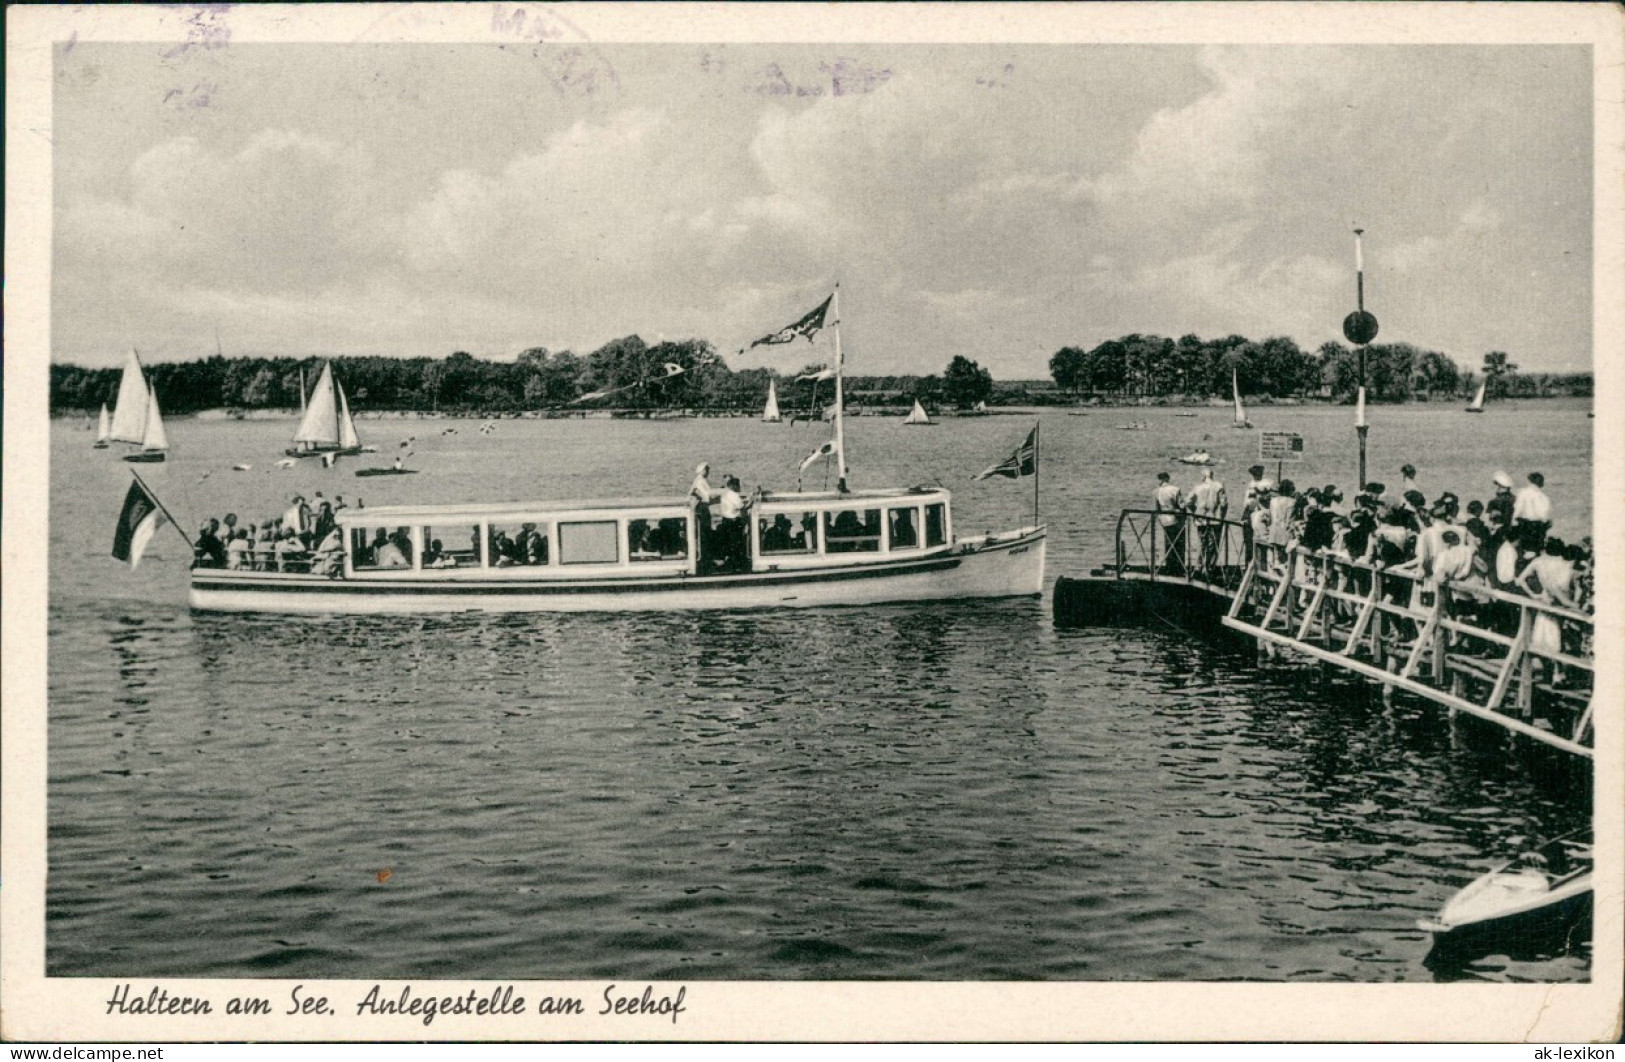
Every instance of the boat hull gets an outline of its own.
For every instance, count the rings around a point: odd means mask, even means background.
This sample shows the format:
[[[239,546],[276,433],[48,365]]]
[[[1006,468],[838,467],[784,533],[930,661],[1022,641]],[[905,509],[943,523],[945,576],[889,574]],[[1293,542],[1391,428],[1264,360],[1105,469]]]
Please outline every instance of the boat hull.
[[[135,463],[150,463],[163,462],[167,459],[165,453],[161,452],[142,452],[123,456],[123,461]]]
[[[911,560],[815,569],[718,576],[530,580],[494,577],[483,572],[454,577],[419,571],[394,578],[341,579],[292,574],[200,569],[193,570],[189,604],[200,611],[314,614],[406,614],[464,612],[638,612],[830,607],[956,599],[1036,596],[1042,593],[1046,533],[1039,527],[962,545],[959,551]]]

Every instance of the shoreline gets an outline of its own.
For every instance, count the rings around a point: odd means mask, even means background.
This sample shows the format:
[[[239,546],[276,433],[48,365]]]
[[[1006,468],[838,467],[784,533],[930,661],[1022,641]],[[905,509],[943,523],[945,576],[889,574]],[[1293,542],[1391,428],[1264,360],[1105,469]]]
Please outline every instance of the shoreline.
[[[357,421],[422,420],[667,419],[759,419],[759,409],[710,410],[622,407],[585,409],[479,410],[353,410]],[[934,418],[949,419],[1035,415],[1048,411],[1073,412],[1230,410],[1230,400],[1178,401],[1145,399],[1137,401],[1015,404],[989,408],[982,412],[942,410],[931,413]],[[165,420],[236,421],[297,421],[301,415],[297,409],[263,409],[241,410],[214,408],[186,413],[164,413]],[[1486,405],[1486,414],[1497,410],[1518,411],[1526,404],[1569,403],[1589,408],[1595,404],[1591,396],[1558,395],[1504,399]],[[1353,408],[1353,403],[1320,399],[1274,399],[1247,399],[1249,408]],[[847,408],[848,417],[903,417],[911,407],[906,405]],[[1423,407],[1458,408],[1456,399],[1445,400],[1368,403],[1372,409]],[[94,410],[54,409],[48,414],[51,420],[96,420]]]

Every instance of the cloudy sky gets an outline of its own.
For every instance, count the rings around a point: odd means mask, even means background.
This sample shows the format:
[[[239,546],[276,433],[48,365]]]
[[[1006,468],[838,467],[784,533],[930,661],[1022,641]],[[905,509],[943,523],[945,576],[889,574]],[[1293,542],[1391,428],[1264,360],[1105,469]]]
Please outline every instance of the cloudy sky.
[[[938,372],[955,353],[975,358],[1002,378],[1044,376],[1053,351],[1127,333],[1289,335],[1309,347],[1335,338],[1354,301],[1352,222],[1366,228],[1367,301],[1387,340],[1416,342],[1473,365],[1498,348],[1527,370],[1591,367],[1592,139],[1591,51],[1580,47],[1205,47],[1101,45],[452,45],[234,44],[228,48],[82,42],[56,46],[54,98],[53,357],[110,366],[133,344],[152,360],[197,358],[221,344],[228,354],[366,353],[510,357],[532,345],[586,352],[617,336],[711,339],[737,369],[771,362],[730,352],[806,312],[841,282],[844,340],[854,373]]]

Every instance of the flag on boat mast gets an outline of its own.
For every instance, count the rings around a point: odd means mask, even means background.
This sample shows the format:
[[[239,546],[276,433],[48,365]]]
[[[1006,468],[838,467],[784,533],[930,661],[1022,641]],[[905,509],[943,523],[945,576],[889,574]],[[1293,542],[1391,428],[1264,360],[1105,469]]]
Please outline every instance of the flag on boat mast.
[[[836,449],[834,439],[826,442],[801,462],[798,470],[803,472],[821,458],[833,456]]]
[[[996,475],[1014,479],[1037,473],[1038,426],[1036,424],[1025,440],[1009,458],[988,468],[973,478],[978,481],[986,479]]]
[[[137,477],[131,484],[118,519],[111,554],[115,559],[128,563],[132,570],[138,567],[142,555],[150,540],[165,520],[166,514],[158,500]]]
[[[742,348],[739,353],[744,353],[746,349],[751,349],[761,345],[775,345],[792,343],[797,337],[806,337],[810,343],[814,335],[825,326],[827,315],[834,297],[833,293],[824,302],[791,325],[753,341],[748,348]]]

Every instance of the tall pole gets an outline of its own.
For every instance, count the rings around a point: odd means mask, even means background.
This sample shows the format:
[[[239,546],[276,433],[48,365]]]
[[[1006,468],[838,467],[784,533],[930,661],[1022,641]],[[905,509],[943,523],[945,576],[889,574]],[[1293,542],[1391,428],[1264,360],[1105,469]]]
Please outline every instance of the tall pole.
[[[1358,489],[1363,491],[1367,482],[1367,441],[1369,426],[1364,422],[1363,400],[1360,404],[1362,414],[1357,425],[1358,445]],[[1357,312],[1364,314],[1363,289],[1363,250],[1362,243],[1363,229],[1354,229],[1355,243],[1357,286]],[[1362,400],[1366,383],[1366,357],[1368,343],[1360,343],[1358,347],[1358,384]]]
[[[1040,434],[1041,422],[1036,423],[1033,430],[1034,450],[1034,491],[1033,514],[1033,524],[1036,528],[1039,523],[1039,477],[1041,465],[1041,441]]]
[[[1355,345],[1358,362],[1358,388],[1356,398],[1357,413],[1356,426],[1359,444],[1359,487],[1362,491],[1367,481],[1367,444],[1368,426],[1365,419],[1365,397],[1367,344],[1378,334],[1378,323],[1375,316],[1365,311],[1364,302],[1362,229],[1354,228],[1357,289],[1357,310],[1346,317],[1343,323],[1344,336]]]
[[[843,358],[840,334],[839,284],[836,283],[831,308],[835,316],[834,333],[835,355],[835,429],[834,434],[836,463],[838,471],[838,491],[843,494],[848,492],[848,471],[844,447],[844,407]]]

